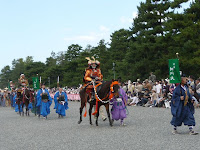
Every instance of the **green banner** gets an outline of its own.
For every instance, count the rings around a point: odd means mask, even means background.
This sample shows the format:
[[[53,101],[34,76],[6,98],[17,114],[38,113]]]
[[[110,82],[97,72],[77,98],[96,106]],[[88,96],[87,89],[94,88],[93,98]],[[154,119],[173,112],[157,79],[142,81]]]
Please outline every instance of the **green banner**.
[[[10,83],[9,81],[8,84],[8,90],[11,90]]]
[[[33,85],[34,90],[36,90],[40,88],[39,80],[38,77],[32,77]]]
[[[179,60],[177,59],[169,59],[169,75],[170,83],[180,83],[181,81],[180,73],[179,64]]]

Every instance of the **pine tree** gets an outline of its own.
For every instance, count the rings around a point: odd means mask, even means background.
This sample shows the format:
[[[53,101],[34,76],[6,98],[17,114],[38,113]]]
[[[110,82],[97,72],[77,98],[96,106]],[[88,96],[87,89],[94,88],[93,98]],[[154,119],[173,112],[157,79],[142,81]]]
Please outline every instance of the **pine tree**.
[[[143,79],[148,77],[150,72],[155,71],[155,75],[162,77],[164,69],[162,67],[163,61],[162,54],[166,52],[165,46],[166,48],[166,43],[164,42],[163,44],[163,38],[165,34],[165,23],[168,19],[168,15],[171,13],[169,9],[170,7],[170,1],[168,0],[146,0],[146,2],[141,2],[139,7],[138,8],[138,17],[135,18],[133,23],[133,27],[131,29],[132,35],[132,39],[130,51],[126,54],[131,56],[132,58],[131,60],[128,55],[127,58],[128,64],[133,64],[130,67],[134,76],[134,79],[138,78],[142,78]]]

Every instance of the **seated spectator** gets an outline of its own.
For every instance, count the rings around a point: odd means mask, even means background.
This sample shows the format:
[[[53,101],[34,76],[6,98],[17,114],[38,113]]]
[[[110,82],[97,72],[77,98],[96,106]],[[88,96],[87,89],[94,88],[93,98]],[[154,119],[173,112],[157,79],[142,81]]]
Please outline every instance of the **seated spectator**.
[[[164,96],[159,96],[161,97],[158,97],[157,102],[157,106],[160,107],[165,107],[164,103],[165,103],[166,98],[162,97]]]
[[[200,98],[200,79],[199,77],[196,81],[196,92]]]
[[[143,98],[141,98],[142,106],[146,106],[144,105],[148,102],[148,104],[152,103],[148,101],[152,101],[151,100],[151,98],[148,91],[149,90],[145,90],[145,92]]]
[[[132,99],[131,100],[132,96],[130,91],[128,91],[127,95],[128,97],[127,104],[131,103]]]
[[[137,96],[136,97],[136,93],[135,92],[132,98],[131,96],[132,102],[127,105],[131,106],[136,106],[138,104],[139,100]]]
[[[155,90],[152,90],[152,94],[149,96],[151,96],[151,100],[153,104],[154,108],[157,104],[157,94]]]

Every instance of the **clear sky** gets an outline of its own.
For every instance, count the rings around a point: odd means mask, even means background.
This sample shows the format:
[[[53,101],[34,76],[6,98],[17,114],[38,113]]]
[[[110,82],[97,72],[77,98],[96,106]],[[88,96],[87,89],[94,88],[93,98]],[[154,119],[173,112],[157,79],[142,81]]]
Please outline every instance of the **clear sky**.
[[[68,46],[72,44],[78,44],[85,48],[87,44],[94,46],[96,46],[100,39],[104,39],[109,43],[110,36],[113,32],[122,28],[127,29],[132,26],[132,21],[137,13],[137,7],[141,1],[146,1],[144,0],[98,0],[47,0],[0,0],[0,71],[5,65],[11,65],[12,59],[25,58],[28,56],[33,56],[34,61],[40,61],[45,62],[46,58],[49,57],[52,51],[57,53],[61,51],[66,51]]]

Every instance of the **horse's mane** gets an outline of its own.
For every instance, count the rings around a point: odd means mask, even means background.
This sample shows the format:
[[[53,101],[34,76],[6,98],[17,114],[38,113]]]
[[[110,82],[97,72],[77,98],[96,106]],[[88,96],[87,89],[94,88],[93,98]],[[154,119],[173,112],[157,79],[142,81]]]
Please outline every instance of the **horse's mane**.
[[[109,92],[110,90],[110,83],[111,85],[112,81],[105,81],[101,86],[101,88],[98,93],[99,97],[102,98],[106,96]]]

